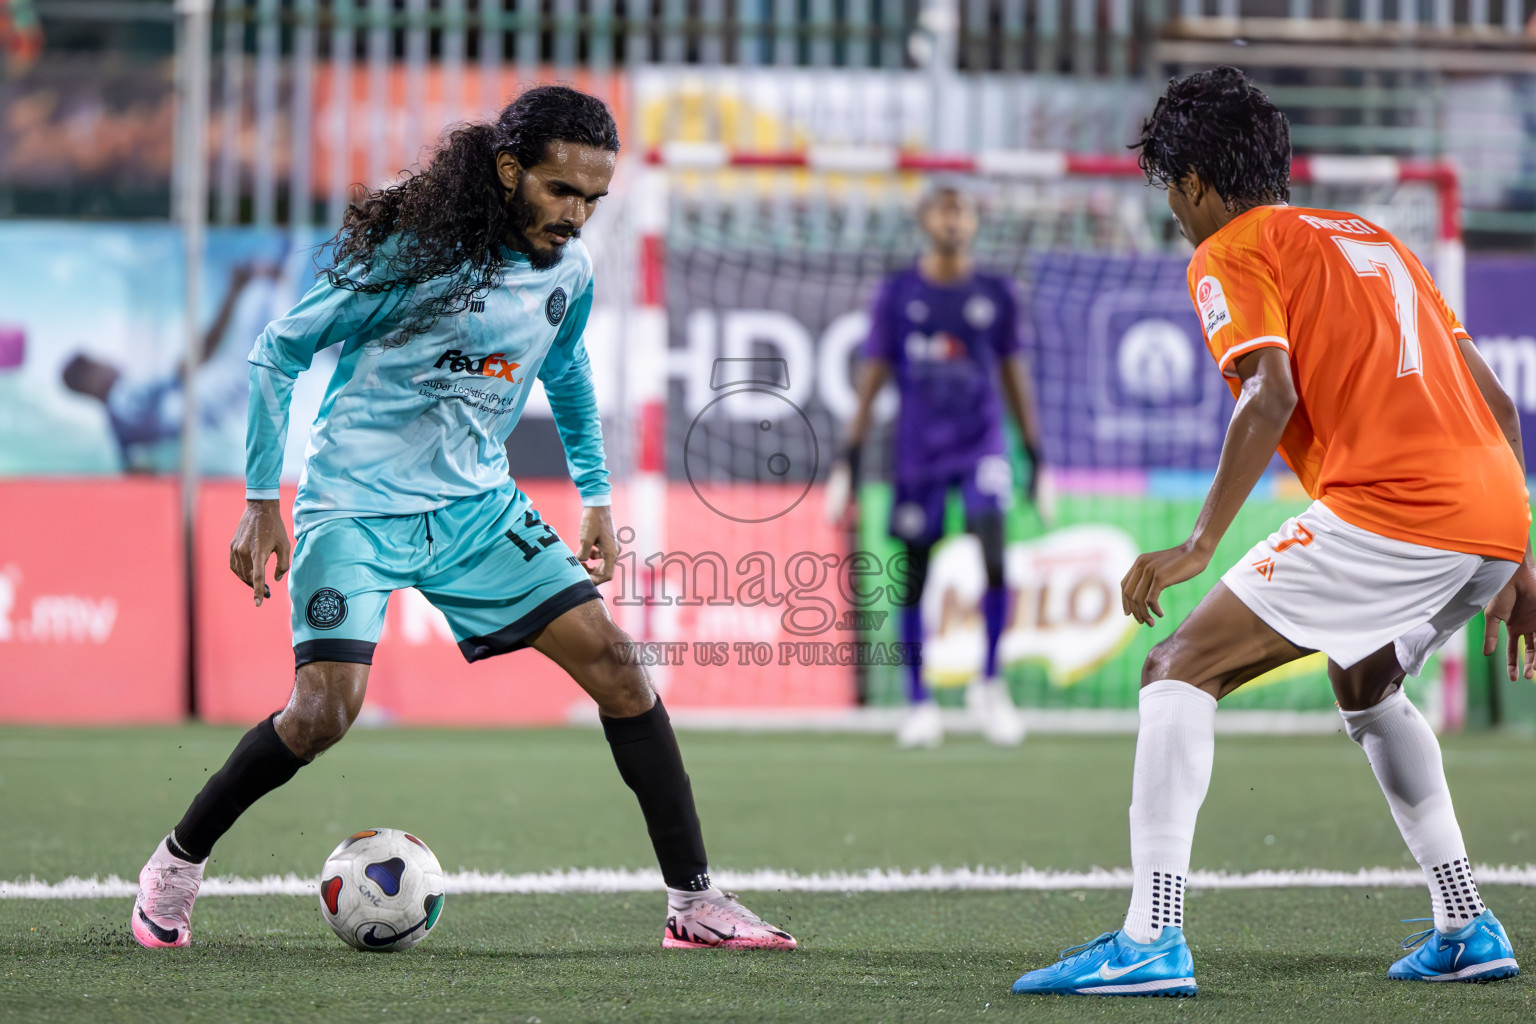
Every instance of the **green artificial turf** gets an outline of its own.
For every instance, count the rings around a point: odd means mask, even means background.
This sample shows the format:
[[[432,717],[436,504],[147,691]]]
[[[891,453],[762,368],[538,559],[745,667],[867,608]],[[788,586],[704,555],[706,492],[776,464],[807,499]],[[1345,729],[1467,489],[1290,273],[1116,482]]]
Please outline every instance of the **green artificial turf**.
[[[1007,986],[1021,971],[1053,961],[1059,949],[1119,925],[1125,892],[744,893],[748,905],[798,934],[803,948],[788,954],[660,951],[662,907],[659,895],[450,896],[442,922],[423,946],[402,955],[355,954],[330,935],[310,897],[204,897],[190,950],[150,952],[133,946],[126,927],[129,900],[0,900],[0,1020],[96,1021],[601,1020],[973,1020],[1488,1021],[1536,1019],[1527,981],[1440,987],[1385,982],[1382,973],[1429,904],[1422,889],[1195,890],[1187,911],[1201,994],[1197,1000],[1066,1000],[1011,997]],[[715,867],[814,871],[975,866],[1072,870],[1129,864],[1125,828],[1133,738],[1045,736],[1011,752],[960,739],[935,752],[899,754],[881,737],[682,735]],[[338,838],[370,824],[408,828],[428,840],[447,869],[518,872],[577,867],[653,867],[641,820],[596,731],[472,732],[361,730],[254,808],[217,849],[210,874],[314,873]],[[220,764],[239,731],[189,727],[134,730],[0,730],[0,878],[133,875],[205,776]],[[1412,867],[1361,752],[1343,737],[1223,737],[1193,856],[1197,869]],[[1536,773],[1536,745],[1514,737],[1475,736],[1446,741],[1447,770],[1474,861],[1536,864],[1528,780]],[[1536,962],[1536,889],[1485,886],[1522,959]]]

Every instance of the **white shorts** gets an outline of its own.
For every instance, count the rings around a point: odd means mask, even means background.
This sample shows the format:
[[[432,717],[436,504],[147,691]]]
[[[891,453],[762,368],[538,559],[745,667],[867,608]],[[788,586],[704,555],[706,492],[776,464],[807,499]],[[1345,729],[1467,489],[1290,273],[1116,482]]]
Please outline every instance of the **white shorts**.
[[[1289,520],[1224,574],[1222,581],[1260,619],[1298,647],[1321,651],[1345,669],[1386,645],[1394,643],[1399,664],[1411,675],[1419,674],[1429,656],[1491,600],[1514,574],[1516,562],[1429,547],[1388,538],[1345,522],[1316,500],[1305,512]]]

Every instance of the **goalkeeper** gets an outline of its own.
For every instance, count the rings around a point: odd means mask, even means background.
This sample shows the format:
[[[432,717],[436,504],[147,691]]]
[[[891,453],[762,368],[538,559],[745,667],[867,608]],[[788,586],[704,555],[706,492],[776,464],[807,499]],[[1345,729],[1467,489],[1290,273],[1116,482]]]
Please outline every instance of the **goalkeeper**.
[[[980,539],[988,581],[982,602],[987,642],[983,676],[971,684],[966,704],[981,717],[987,739],[1001,745],[1017,745],[1024,737],[1024,725],[1000,676],[997,651],[1007,614],[1008,596],[1004,581],[1004,514],[1013,502],[1015,484],[1004,436],[999,389],[1017,421],[1030,463],[1029,497],[1033,501],[1041,466],[1038,424],[1028,370],[1021,351],[1018,305],[1009,279],[976,270],[971,250],[980,223],[975,200],[952,185],[938,185],[923,198],[917,216],[928,245],[915,265],[887,277],[876,295],[858,388],[858,406],[847,431],[845,463],[836,472],[851,494],[857,494],[859,454],[867,435],[874,400],[886,381],[894,377],[899,397],[894,446],[894,497],[889,531],[905,545],[911,582],[899,613],[900,634],[909,651],[919,652],[923,632],[920,602],[932,548],[941,537],[947,496],[957,487],[963,496],[967,530]],[[943,740],[939,712],[923,680],[920,652],[906,666],[911,711],[897,734],[902,747],[934,747]],[[836,496],[833,509],[841,514],[848,498]]]

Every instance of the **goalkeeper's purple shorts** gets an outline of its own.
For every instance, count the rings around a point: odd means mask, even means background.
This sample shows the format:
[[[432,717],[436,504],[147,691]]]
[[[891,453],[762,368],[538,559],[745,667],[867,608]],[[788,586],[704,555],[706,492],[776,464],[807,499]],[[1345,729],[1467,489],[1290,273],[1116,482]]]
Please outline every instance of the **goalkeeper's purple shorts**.
[[[958,487],[962,497],[967,523],[985,514],[1000,514],[1012,506],[1013,478],[1011,463],[1006,455],[987,455],[962,472],[930,480],[896,480],[890,522],[890,534],[906,543],[916,545],[933,544],[943,535],[946,503],[950,492]]]

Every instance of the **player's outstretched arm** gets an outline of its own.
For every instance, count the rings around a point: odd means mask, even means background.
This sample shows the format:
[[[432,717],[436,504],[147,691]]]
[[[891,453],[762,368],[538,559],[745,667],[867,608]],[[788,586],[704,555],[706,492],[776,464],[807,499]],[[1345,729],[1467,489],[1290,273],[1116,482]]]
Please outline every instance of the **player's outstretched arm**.
[[[857,390],[857,403],[854,414],[850,420],[844,444],[850,448],[861,448],[866,437],[872,418],[873,405],[881,389],[891,376],[891,365],[885,358],[867,357],[860,362]]]
[[[1522,563],[1506,586],[1485,609],[1484,656],[1491,656],[1497,647],[1500,622],[1508,627],[1507,657],[1508,678],[1514,682],[1522,672],[1526,679],[1536,678],[1536,569],[1533,565],[1532,549],[1529,541]],[[1480,392],[1510,445],[1523,474],[1525,466],[1518,410],[1470,339],[1463,337],[1458,339],[1458,345]],[[1520,650],[1522,639],[1524,644],[1523,662]]]
[[[1216,547],[1275,454],[1298,400],[1286,350],[1271,347],[1258,349],[1238,358],[1234,366],[1243,385],[1227,432],[1215,477],[1190,538],[1177,547],[1140,555],[1122,581],[1123,611],[1148,626],[1163,615],[1159,600],[1161,590],[1196,576],[1208,566]]]
[[[860,455],[872,417],[873,403],[892,372],[890,363],[883,358],[867,357],[860,364],[857,388],[857,404],[846,433],[842,453],[834,463],[829,477],[826,495],[826,512],[828,521],[835,523],[844,521],[857,494],[860,474]]]
[[[259,277],[277,278],[282,269],[274,265],[258,265],[250,263],[240,263],[232,269],[227,290],[213,321],[203,335],[199,363],[207,363],[222,342],[241,296],[251,282]]]
[[[1037,408],[1028,366],[1023,354],[1013,354],[1003,361],[1002,381],[1004,394],[1021,432],[1021,438],[1031,463],[1031,474],[1028,490],[1030,501],[1039,505],[1039,488],[1044,467]],[[1043,511],[1043,517],[1049,518]]]

